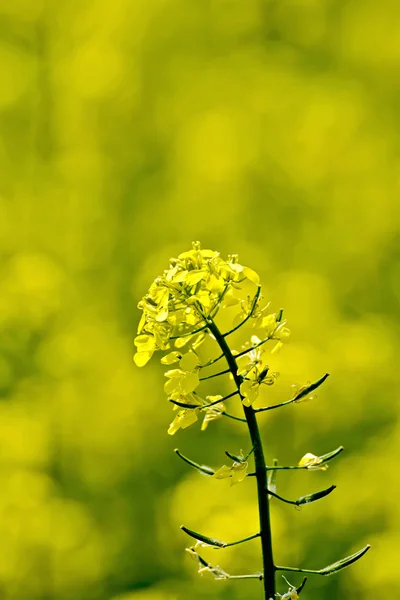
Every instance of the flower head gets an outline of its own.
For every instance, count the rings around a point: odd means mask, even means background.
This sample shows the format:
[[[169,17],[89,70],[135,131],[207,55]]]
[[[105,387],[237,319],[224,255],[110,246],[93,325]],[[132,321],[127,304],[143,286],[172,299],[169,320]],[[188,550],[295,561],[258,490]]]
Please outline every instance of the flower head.
[[[202,249],[199,242],[194,242],[191,250],[179,254],[177,258],[170,259],[169,267],[155,279],[138,305],[142,313],[135,340],[136,352],[133,359],[138,367],[145,366],[157,350],[168,351],[161,359],[161,363],[170,367],[165,374],[166,380],[164,389],[170,400],[180,408],[168,432],[173,434],[180,428],[184,428],[197,421],[200,411],[205,413],[202,430],[206,429],[209,423],[223,416],[225,409],[224,404],[209,400],[201,400],[194,392],[200,384],[200,370],[208,364],[201,364],[199,349],[208,336],[215,340],[212,332],[219,309],[239,304],[241,308],[238,324],[231,333],[251,317],[267,338],[262,340],[252,335],[250,350],[238,358],[238,374],[241,380],[240,391],[244,405],[250,406],[258,396],[261,384],[272,385],[279,374],[270,371],[266,359],[267,355],[263,343],[269,339],[275,339],[279,345],[288,332],[281,320],[281,314],[266,314],[267,307],[261,308],[261,288],[258,274],[248,267],[241,264],[238,255],[230,255],[225,261],[216,250]],[[237,479],[243,469],[241,465],[231,471],[239,474],[232,479]],[[252,285],[257,287],[255,293],[250,294]]]
[[[206,249],[202,250],[199,242],[194,242],[192,250],[182,253],[177,257],[170,260],[170,266],[151,285],[147,293],[137,305],[143,312],[138,329],[138,336],[135,341],[137,348],[135,363],[139,366],[144,366],[156,350],[167,349],[172,338],[189,335],[203,326],[206,330],[208,316],[218,311],[224,296],[240,291],[240,284],[246,280],[254,283],[259,281],[258,275],[252,270],[240,264],[237,255],[230,256],[227,261],[223,260],[218,252]],[[240,303],[240,292],[238,299]]]

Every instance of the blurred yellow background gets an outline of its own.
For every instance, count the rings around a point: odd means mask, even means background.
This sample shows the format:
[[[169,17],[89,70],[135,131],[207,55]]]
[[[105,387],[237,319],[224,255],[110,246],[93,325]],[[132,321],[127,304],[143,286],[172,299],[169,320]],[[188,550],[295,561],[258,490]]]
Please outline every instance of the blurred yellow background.
[[[227,481],[207,479],[180,462],[172,450],[177,446],[191,458],[218,468],[224,461],[224,450],[248,449],[248,438],[240,423],[217,421],[202,434],[196,426],[170,437],[165,433],[173,415],[163,393],[163,370],[156,359],[140,371],[132,362],[133,340],[140,315],[136,305],[156,275],[195,240],[226,255],[234,252],[261,275],[265,294],[275,308],[283,307],[294,335],[277,360],[282,377],[273,390],[264,391],[264,401],[287,399],[291,384],[317,380],[326,370],[332,374],[314,401],[260,416],[267,456],[291,464],[307,452],[325,453],[343,444],[346,450],[326,472],[279,473],[278,492],[291,499],[337,483],[335,494],[299,511],[272,501],[275,555],[279,563],[318,569],[370,543],[373,549],[360,562],[333,578],[311,577],[301,597],[305,600],[399,598],[398,539],[400,529],[398,384],[400,272],[399,197],[400,3],[392,0],[94,0],[0,0],[0,97],[1,141],[0,227],[1,271],[0,312],[0,597],[9,600],[149,600],[202,599],[243,600],[263,597],[259,581],[219,582],[196,575],[196,566],[183,551],[188,541],[179,524],[228,541],[253,533],[257,526],[254,481],[230,488]],[[249,572],[260,569],[259,543],[255,542],[206,554],[230,573]]]

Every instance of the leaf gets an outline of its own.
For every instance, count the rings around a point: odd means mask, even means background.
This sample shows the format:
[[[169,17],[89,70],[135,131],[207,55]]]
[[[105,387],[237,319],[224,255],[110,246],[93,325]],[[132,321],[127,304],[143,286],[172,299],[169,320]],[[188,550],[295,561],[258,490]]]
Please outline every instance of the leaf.
[[[336,487],[337,486],[333,485],[332,486],[324,490],[315,493],[300,497],[297,501],[296,499],[296,504],[300,506],[301,505],[308,504],[318,500],[330,494]]]
[[[223,548],[227,546],[227,543],[217,539],[208,537],[202,534],[193,531],[189,529],[184,526],[181,526],[181,528],[186,534],[203,543],[211,546],[219,548]]]

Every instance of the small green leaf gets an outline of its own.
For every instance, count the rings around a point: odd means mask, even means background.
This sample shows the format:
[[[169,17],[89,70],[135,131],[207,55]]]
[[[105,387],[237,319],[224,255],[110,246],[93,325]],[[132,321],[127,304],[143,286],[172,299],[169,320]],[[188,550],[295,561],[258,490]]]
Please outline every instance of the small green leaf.
[[[202,534],[193,531],[189,529],[184,526],[181,526],[181,529],[187,534],[197,540],[207,545],[219,548],[223,548],[227,546],[227,543],[217,539],[208,537]]]
[[[370,549],[370,545],[368,545],[363,548],[357,552],[324,568],[316,572],[322,575],[330,575],[334,573],[347,567],[358,560]]]
[[[296,499],[296,504],[300,506],[301,505],[308,504],[318,500],[326,496],[332,492],[336,487],[337,486],[333,485],[332,486],[324,490],[311,494],[301,497],[297,500]]]

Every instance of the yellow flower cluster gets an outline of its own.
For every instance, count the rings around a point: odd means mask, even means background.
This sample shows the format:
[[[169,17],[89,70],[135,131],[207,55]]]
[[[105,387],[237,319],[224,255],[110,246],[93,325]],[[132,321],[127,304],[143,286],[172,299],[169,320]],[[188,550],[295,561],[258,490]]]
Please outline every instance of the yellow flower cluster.
[[[138,328],[138,333],[134,341],[136,348],[134,360],[138,367],[145,366],[157,350],[169,351],[161,360],[162,364],[171,367],[165,374],[167,379],[164,388],[177,413],[167,432],[172,435],[196,422],[201,412],[204,416],[202,430],[206,429],[209,423],[223,416],[226,411],[222,396],[210,396],[202,399],[196,391],[200,383],[199,371],[208,365],[200,362],[198,351],[208,334],[213,338],[211,329],[219,310],[238,305],[239,311],[233,321],[233,329],[224,335],[232,333],[250,319],[262,338],[252,336],[250,342],[237,354],[238,374],[241,380],[240,392],[244,406],[249,406],[258,397],[260,384],[272,385],[279,374],[269,370],[264,343],[268,340],[274,340],[275,344],[271,352],[276,352],[290,333],[286,326],[281,314],[269,314],[268,307],[260,308],[262,296],[258,273],[240,264],[237,255],[230,255],[226,261],[215,251],[201,249],[200,242],[195,242],[192,249],[170,260],[170,266],[151,285],[147,293],[137,305],[143,312]],[[252,296],[247,293],[256,285],[256,291]],[[233,478],[240,477],[240,468]]]
[[[150,359],[155,351],[169,349],[171,338],[176,338],[175,347],[181,347],[187,343],[186,336],[193,334],[199,329],[205,331],[208,317],[214,317],[221,306],[229,306],[241,302],[237,293],[241,283],[247,279],[258,286],[259,276],[251,269],[239,264],[237,255],[228,256],[228,260],[223,260],[218,252],[201,249],[200,242],[194,242],[192,250],[182,253],[178,257],[170,260],[170,267],[152,283],[148,292],[137,305],[143,312],[135,342],[137,352],[134,357],[137,366],[144,366]],[[197,347],[205,339],[203,334],[196,339]]]

